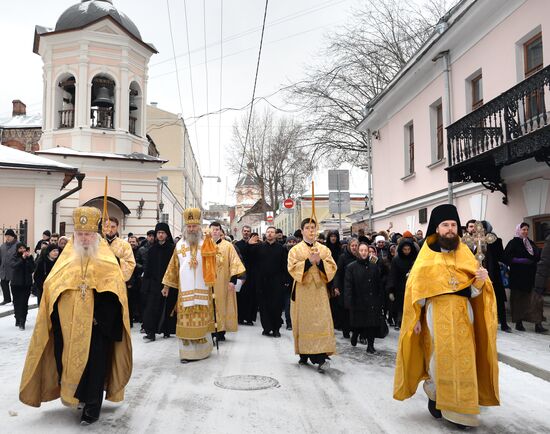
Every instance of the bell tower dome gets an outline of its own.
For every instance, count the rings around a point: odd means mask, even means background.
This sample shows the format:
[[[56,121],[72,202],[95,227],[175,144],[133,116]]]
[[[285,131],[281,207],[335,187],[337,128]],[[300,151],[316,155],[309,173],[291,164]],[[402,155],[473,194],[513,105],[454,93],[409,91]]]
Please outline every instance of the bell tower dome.
[[[146,96],[149,58],[157,52],[154,46],[143,41],[138,28],[128,16],[116,9],[112,0],[83,0],[67,8],[59,17],[53,29],[36,25],[33,51],[42,57],[44,89],[43,104],[43,132],[41,143],[41,150],[57,147],[71,148],[77,151],[128,154],[135,152],[147,154],[148,144],[146,137]]]

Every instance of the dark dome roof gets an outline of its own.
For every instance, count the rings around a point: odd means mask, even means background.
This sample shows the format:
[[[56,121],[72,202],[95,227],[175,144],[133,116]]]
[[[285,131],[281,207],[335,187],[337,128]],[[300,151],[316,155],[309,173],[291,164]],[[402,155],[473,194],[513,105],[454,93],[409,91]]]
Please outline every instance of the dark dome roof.
[[[69,30],[83,27],[86,25],[106,16],[110,16],[114,19],[132,34],[141,40],[141,36],[139,31],[135,24],[123,13],[117,10],[113,5],[111,0],[82,0],[81,3],[69,7],[58,19],[55,27],[55,31]]]

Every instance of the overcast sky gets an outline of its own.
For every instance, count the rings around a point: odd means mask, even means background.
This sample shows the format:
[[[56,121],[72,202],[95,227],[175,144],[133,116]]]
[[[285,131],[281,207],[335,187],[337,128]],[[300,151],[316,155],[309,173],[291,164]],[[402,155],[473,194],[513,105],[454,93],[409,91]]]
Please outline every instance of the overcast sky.
[[[220,21],[221,0],[187,0],[192,75],[196,115],[218,110],[220,106],[220,88],[222,97],[221,107],[243,107],[251,99],[265,0],[223,0],[223,45],[220,44]],[[256,95],[266,97],[289,83],[300,80],[306,65],[314,61],[324,44],[324,35],[336,29],[350,19],[353,8],[360,4],[360,0],[271,0],[268,7],[267,20]],[[29,0],[9,1],[1,0],[0,5],[0,51],[2,58],[0,73],[0,118],[10,114],[12,99],[20,99],[27,104],[28,114],[40,112],[42,97],[42,63],[40,57],[32,52],[34,29],[36,24],[53,27],[62,12],[77,1],[73,0]],[[222,184],[207,178],[204,184],[204,201],[233,203],[232,191],[235,180],[229,176],[225,159],[225,148],[231,145],[232,126],[235,120],[248,111],[228,112],[220,118],[217,114],[194,122],[187,48],[184,0],[169,0],[180,84],[183,113],[203,175],[222,176]],[[113,0],[114,5],[132,19],[139,29],[144,40],[155,45],[160,53],[152,57],[149,70],[148,102],[157,101],[160,108],[176,113],[181,113],[170,35],[166,0]],[[276,95],[269,99],[274,104],[284,108],[280,96]],[[220,65],[223,71],[222,83],[220,87]],[[208,105],[207,100],[207,69],[208,73]],[[207,45],[205,63],[205,32]],[[220,63],[222,47],[224,59]],[[202,11],[206,3],[206,16]]]

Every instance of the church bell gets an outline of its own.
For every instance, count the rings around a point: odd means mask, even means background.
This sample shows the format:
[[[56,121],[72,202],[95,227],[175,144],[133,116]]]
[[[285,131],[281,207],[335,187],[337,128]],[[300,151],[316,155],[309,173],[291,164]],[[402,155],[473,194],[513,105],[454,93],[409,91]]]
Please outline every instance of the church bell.
[[[137,103],[136,102],[136,98],[134,94],[132,93],[130,93],[129,100],[129,109],[130,111],[134,111],[138,109]]]
[[[99,87],[95,98],[92,102],[93,107],[94,106],[101,107],[113,107],[114,105],[114,98],[111,96],[108,88],[104,86],[100,86],[102,87]]]

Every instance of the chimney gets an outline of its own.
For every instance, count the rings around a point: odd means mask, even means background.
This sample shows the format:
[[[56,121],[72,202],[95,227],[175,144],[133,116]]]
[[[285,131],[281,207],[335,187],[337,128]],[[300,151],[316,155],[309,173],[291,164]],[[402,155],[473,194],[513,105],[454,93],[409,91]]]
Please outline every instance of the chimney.
[[[26,106],[22,101],[18,100],[13,100],[12,103],[13,105],[12,116],[25,115],[26,115]]]

